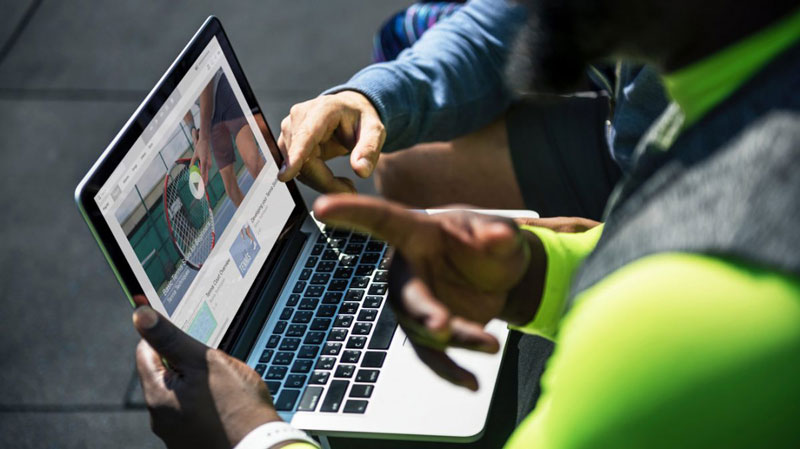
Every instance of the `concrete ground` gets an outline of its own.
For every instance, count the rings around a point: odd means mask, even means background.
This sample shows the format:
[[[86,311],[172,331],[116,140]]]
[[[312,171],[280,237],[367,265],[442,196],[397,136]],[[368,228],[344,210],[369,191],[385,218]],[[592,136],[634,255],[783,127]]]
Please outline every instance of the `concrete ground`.
[[[71,199],[77,183],[205,18],[212,13],[220,18],[274,130],[292,104],[315,96],[323,89],[346,80],[355,70],[369,63],[373,33],[384,18],[410,2],[405,0],[180,1],[4,0],[0,22],[0,152],[4,163],[0,164],[0,336],[0,448],[146,448],[163,446],[150,432],[134,371],[133,351],[137,338],[130,324],[130,308]],[[358,183],[361,190],[370,191],[371,181]],[[343,174],[347,167],[339,162],[338,169]]]

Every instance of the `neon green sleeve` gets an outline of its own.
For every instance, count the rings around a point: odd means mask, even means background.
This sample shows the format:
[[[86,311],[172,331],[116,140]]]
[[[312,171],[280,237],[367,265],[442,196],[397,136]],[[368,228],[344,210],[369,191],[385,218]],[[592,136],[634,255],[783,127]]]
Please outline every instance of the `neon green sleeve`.
[[[522,228],[534,233],[542,242],[547,256],[547,264],[542,296],[539,307],[533,321],[524,326],[512,327],[523,332],[540,335],[553,340],[563,313],[573,274],[584,259],[594,248],[602,233],[603,226],[601,225],[581,233],[560,233],[544,228],[529,226],[522,226]]]
[[[507,444],[506,449],[531,448],[615,448],[800,447],[800,278],[702,255],[672,253],[649,256],[620,269],[580,295],[562,323],[556,348],[542,380],[542,395],[533,413],[521,424]]]

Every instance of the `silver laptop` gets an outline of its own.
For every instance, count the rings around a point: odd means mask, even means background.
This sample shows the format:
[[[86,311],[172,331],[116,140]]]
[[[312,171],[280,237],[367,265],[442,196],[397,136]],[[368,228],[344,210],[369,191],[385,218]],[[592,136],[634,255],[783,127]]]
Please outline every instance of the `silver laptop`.
[[[388,256],[386,243],[360,233],[324,227],[309,214],[295,184],[277,182],[280,153],[219,21],[212,17],[207,20],[81,182],[75,194],[77,204],[129,299],[143,293],[150,305],[196,339],[248,362],[263,378],[283,419],[317,435],[449,441],[463,441],[477,439],[484,428],[502,356],[453,349],[449,354],[478,377],[480,389],[474,393],[440,379],[418,359],[386,303]],[[504,345],[507,333],[505,324],[496,320],[487,327]]]

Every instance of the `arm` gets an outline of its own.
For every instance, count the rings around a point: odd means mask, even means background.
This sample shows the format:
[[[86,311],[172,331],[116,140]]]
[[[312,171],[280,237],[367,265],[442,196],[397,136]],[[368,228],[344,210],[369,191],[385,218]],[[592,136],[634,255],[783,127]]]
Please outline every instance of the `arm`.
[[[194,153],[191,160],[190,165],[194,165],[195,161],[199,161],[200,166],[200,170],[204,183],[208,183],[208,174],[211,164],[211,154],[210,141],[212,116],[214,104],[213,89],[214,79],[212,78],[201,93],[199,98],[200,120],[200,126],[197,135],[193,132],[192,136],[194,140]]]
[[[523,422],[506,445],[507,449],[549,447],[574,448],[658,447],[797,447],[800,440],[797,418],[800,414],[800,385],[797,381],[800,363],[800,279],[744,264],[700,255],[670,253],[647,257],[624,267],[576,298],[575,307],[568,313],[558,335],[558,346],[543,377],[543,394],[534,412]]]
[[[511,96],[503,82],[503,71],[507,55],[517,31],[526,19],[526,10],[505,0],[473,0],[453,15],[427,31],[413,47],[404,51],[396,61],[371,65],[359,72],[345,84],[326,91],[327,94],[348,90],[358,91],[366,96],[376,108],[387,131],[385,150],[389,151],[408,147],[423,141],[449,140],[478,129],[497,117],[510,104]]]

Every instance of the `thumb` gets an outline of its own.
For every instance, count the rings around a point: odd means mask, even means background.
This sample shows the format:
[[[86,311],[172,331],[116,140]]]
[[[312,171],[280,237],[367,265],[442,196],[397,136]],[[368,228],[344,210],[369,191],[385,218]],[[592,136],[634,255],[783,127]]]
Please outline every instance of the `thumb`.
[[[199,366],[205,363],[205,354],[208,348],[178,328],[148,306],[140,306],[133,312],[133,325],[145,341],[169,363],[171,367],[180,370],[181,368]]]
[[[377,163],[386,136],[385,129],[379,118],[375,115],[369,114],[362,114],[360,120],[358,141],[353,149],[350,157],[351,167],[360,177],[365,178],[371,175]]]

